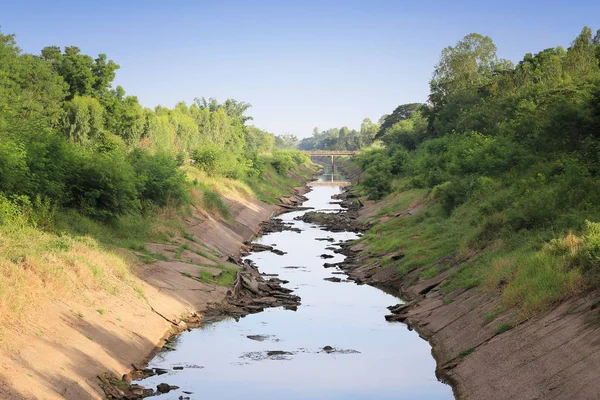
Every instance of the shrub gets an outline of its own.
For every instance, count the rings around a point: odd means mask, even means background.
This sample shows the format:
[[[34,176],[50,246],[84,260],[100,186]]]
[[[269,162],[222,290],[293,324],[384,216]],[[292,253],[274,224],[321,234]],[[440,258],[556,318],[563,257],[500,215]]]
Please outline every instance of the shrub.
[[[11,200],[0,193],[0,225],[10,229],[8,230],[22,228],[28,225],[29,221],[28,214],[29,208],[25,205],[29,203],[29,199],[24,196]]]
[[[111,219],[123,214],[139,211],[141,207],[136,186],[136,177],[133,169],[122,154],[116,153],[94,153],[90,151],[80,150],[77,155],[75,166],[67,181],[67,200],[66,205],[78,209],[86,215],[99,219]]]
[[[600,274],[600,223],[585,221],[585,228],[580,237],[570,232],[565,237],[551,240],[548,244],[544,246],[544,251],[550,254],[562,257],[570,268],[580,268],[586,272],[591,272],[595,274]]]
[[[7,137],[0,134],[0,191],[7,193],[14,193],[22,189],[27,182],[28,169],[27,165],[26,154],[24,147]]]
[[[128,159],[136,175],[136,183],[139,199],[143,201],[150,201],[159,206],[165,206],[170,203],[177,205],[183,204],[187,199],[187,192],[185,186],[185,177],[183,173],[179,168],[177,164],[177,160],[169,154],[161,152],[153,154],[141,149],[136,149],[129,154]]]
[[[285,175],[289,171],[297,164],[296,160],[293,155],[294,151],[290,150],[273,149],[272,157],[271,162],[277,173],[281,175]]]
[[[218,169],[221,159],[223,156],[223,150],[212,144],[206,144],[192,151],[191,157],[194,162],[196,167],[203,170],[210,176],[218,175]]]

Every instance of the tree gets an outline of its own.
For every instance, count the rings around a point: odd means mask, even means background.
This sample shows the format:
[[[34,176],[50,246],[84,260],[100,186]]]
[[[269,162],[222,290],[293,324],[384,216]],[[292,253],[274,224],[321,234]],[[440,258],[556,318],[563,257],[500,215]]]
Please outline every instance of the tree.
[[[93,86],[94,94],[99,97],[104,97],[110,94],[110,90],[112,83],[116,76],[116,71],[121,67],[112,60],[107,60],[106,54],[99,54],[97,58],[96,58],[92,67],[92,72],[96,78]]]
[[[75,46],[69,46],[64,49],[63,54],[59,46],[49,46],[42,49],[40,58],[51,64],[53,69],[60,75],[69,86],[67,100],[71,100],[76,96],[88,96],[92,95],[100,98],[108,96],[112,82],[115,77],[115,71],[120,68],[113,60],[107,60],[106,54],[99,54],[95,61],[90,55],[82,54],[80,49]]]
[[[243,115],[251,106],[251,104],[233,99],[227,99],[222,105],[214,98],[207,99],[203,97],[201,98],[195,98],[194,101],[195,105],[200,109],[207,109],[212,112],[215,112],[220,109],[223,109],[228,116],[233,119],[238,120],[244,125],[247,121],[254,119],[252,117]]]
[[[566,72],[574,78],[583,80],[588,78],[597,73],[599,69],[596,53],[597,45],[594,44],[594,40],[592,37],[592,32],[591,28],[586,26],[568,49],[566,57]]]
[[[276,135],[275,138],[275,145],[277,148],[284,149],[291,149],[295,148],[298,144],[298,139],[295,135],[287,133],[286,134]]]
[[[134,145],[138,143],[144,130],[145,120],[145,115],[143,109],[139,103],[136,96],[127,96],[122,103],[120,119],[117,126],[116,134],[124,139],[129,146]]]
[[[491,38],[475,33],[471,33],[458,42],[456,46],[446,47],[441,54],[440,60],[436,66],[430,84],[431,91],[430,100],[434,106],[438,106],[444,102],[447,97],[467,89],[477,88],[489,82],[498,60],[496,54],[496,47]]]
[[[104,123],[103,118],[103,114],[104,110],[101,104],[94,98],[87,96],[75,96],[73,99],[65,103],[65,113],[63,119],[63,128],[66,136],[69,142],[87,145],[99,138],[102,132]]]
[[[380,128],[378,124],[373,123],[369,118],[365,118],[362,123],[359,138],[360,136],[360,140],[357,146],[354,146],[358,149],[364,146],[368,146],[374,141],[377,134]]]
[[[426,107],[423,103],[409,103],[400,105],[390,114],[385,116],[377,134],[377,138],[381,137],[385,134],[386,130],[398,122],[412,117],[414,113],[419,111]]]
[[[63,81],[55,72],[50,65],[40,58],[27,54],[21,54],[21,50],[17,47],[14,35],[4,35],[0,33],[0,128],[11,119],[34,119],[53,126],[58,124],[66,87]]]

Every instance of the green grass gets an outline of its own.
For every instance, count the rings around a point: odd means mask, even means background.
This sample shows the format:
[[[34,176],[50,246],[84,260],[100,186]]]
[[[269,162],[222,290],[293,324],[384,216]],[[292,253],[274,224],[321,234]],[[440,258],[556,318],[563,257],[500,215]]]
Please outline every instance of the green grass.
[[[130,384],[122,380],[114,380],[110,382],[121,389],[126,389],[130,387]]]
[[[500,295],[503,309],[517,307],[525,318],[535,315],[548,309],[559,301],[580,292],[585,286],[580,268],[573,262],[574,267],[569,266],[568,255],[571,250],[565,243],[554,252],[543,246],[564,233],[550,228],[516,232],[503,230],[496,213],[481,220],[477,202],[461,204],[449,215],[436,200],[427,199],[427,205],[413,216],[394,217],[418,201],[424,201],[424,191],[411,189],[404,192],[394,193],[384,200],[388,205],[379,212],[380,217],[386,216],[387,220],[376,224],[358,241],[367,245],[366,251],[370,256],[370,262],[384,268],[395,268],[402,276],[418,268],[421,279],[429,279],[452,267],[449,277],[438,286],[443,294],[477,287],[491,294]],[[589,243],[600,242],[600,233],[587,235]],[[405,256],[393,262],[390,255],[399,253]],[[456,259],[467,260],[456,266]],[[485,324],[490,323],[489,316],[484,319]]]
[[[244,181],[250,188],[255,196],[266,203],[271,204],[276,204],[281,203],[279,199],[283,196],[289,195],[290,189],[299,185],[301,181],[288,176],[279,174],[271,165],[267,165],[262,176],[246,178]],[[291,171],[307,180],[316,170],[307,166],[300,166]]]
[[[174,258],[178,260],[181,260],[182,258],[182,254],[185,250],[189,250],[189,246],[186,244],[179,246],[176,250],[174,254]]]
[[[135,285],[132,286],[132,287],[134,290],[140,297],[145,298],[145,294],[143,289],[142,288]]]
[[[471,347],[472,348],[467,348],[463,349],[459,352],[458,357],[463,358],[473,353],[475,349]]]
[[[374,215],[378,217],[383,216],[394,216],[400,212],[410,208],[412,206],[425,199],[428,193],[428,189],[412,189],[393,194],[390,197],[391,204],[383,207]]]
[[[494,321],[499,315],[501,312],[500,308],[491,312],[484,315],[483,318],[481,325],[482,327],[487,325]]]
[[[101,315],[104,315],[106,312],[104,309],[100,308],[98,310],[97,308],[97,312]]]
[[[368,245],[367,252],[374,256],[380,256],[399,251],[405,254],[403,258],[394,263],[403,275],[417,268],[434,264],[437,260],[458,250],[461,246],[461,237],[469,227],[458,219],[452,221],[445,217],[439,205],[434,205],[420,212],[425,213],[425,218],[421,218],[419,213],[412,216],[393,218],[385,222],[378,224],[364,235],[362,241]],[[430,269],[425,276],[435,276],[438,272]],[[404,210],[399,208],[398,213]]]
[[[157,259],[151,256],[144,254],[137,254],[138,259],[144,263],[147,264],[152,264],[157,261]]]
[[[196,242],[197,244],[197,240],[196,237],[192,234],[188,232],[183,232],[182,235],[184,238],[193,242]]]
[[[196,249],[192,250],[190,250],[197,254],[205,258],[214,262],[217,262],[218,260],[219,259],[215,256],[204,251]]]
[[[209,266],[212,268],[217,268],[221,270],[220,274],[216,276],[210,271],[201,270],[198,279],[203,282],[213,284],[220,286],[229,287],[235,282],[237,271],[234,269],[224,265],[219,264],[215,266]]]
[[[508,331],[514,328],[515,326],[515,324],[510,322],[504,322],[500,324],[499,324],[494,331],[496,335],[498,335]]]
[[[202,206],[211,211],[218,213],[222,217],[227,220],[231,219],[231,213],[228,206],[227,206],[218,192],[212,188],[206,183],[195,180],[194,183],[194,187],[200,190],[202,195],[201,206]]]

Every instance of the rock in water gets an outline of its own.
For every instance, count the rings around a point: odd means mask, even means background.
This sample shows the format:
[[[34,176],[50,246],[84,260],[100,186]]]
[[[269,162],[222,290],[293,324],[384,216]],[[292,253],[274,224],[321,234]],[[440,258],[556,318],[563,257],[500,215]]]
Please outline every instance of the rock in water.
[[[177,386],[173,386],[166,383],[162,383],[158,385],[157,386],[158,393],[159,392],[163,394],[168,393],[172,390],[175,390],[180,388]]]

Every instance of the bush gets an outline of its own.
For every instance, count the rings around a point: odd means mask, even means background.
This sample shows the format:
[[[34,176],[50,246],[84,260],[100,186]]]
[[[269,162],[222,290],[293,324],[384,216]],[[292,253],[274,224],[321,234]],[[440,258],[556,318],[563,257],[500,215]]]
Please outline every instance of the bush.
[[[224,150],[212,144],[205,144],[205,145],[196,149],[192,151],[191,157],[194,162],[196,167],[206,172],[209,176],[213,176],[218,175],[219,171],[219,167],[222,159],[224,155]]]
[[[27,226],[29,222],[28,214],[29,208],[23,205],[29,203],[29,199],[24,196],[11,200],[10,200],[5,196],[0,193],[0,226],[10,229],[18,229]]]
[[[545,246],[544,251],[550,254],[564,258],[570,268],[580,268],[586,272],[592,272],[595,274],[600,274],[600,223],[585,221],[585,227],[580,237],[570,232],[563,238],[554,239]]]
[[[180,205],[186,202],[188,196],[185,185],[185,175],[179,168],[177,164],[177,160],[169,154],[160,152],[153,155],[146,151],[141,149],[136,149],[129,154],[128,159],[136,175],[136,183],[139,199],[143,201],[150,201],[156,205],[161,206],[165,206],[171,203],[176,205]]]
[[[108,220],[127,213],[138,212],[141,208],[136,185],[136,178],[134,170],[121,153],[95,153],[81,149],[76,156],[75,166],[67,180],[67,197],[66,206],[79,209],[84,214],[94,218]]]
[[[27,166],[26,153],[23,147],[10,139],[0,134],[0,191],[7,193],[15,193],[22,190],[27,181],[28,170]]]
[[[469,190],[467,183],[463,180],[458,180],[454,181],[448,181],[434,187],[431,193],[432,198],[439,199],[445,212],[448,214],[456,207],[466,201],[466,196]]]
[[[298,164],[297,160],[294,156],[294,151],[290,150],[273,149],[271,163],[279,175],[284,175],[288,173],[292,168]]]

